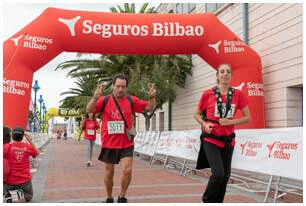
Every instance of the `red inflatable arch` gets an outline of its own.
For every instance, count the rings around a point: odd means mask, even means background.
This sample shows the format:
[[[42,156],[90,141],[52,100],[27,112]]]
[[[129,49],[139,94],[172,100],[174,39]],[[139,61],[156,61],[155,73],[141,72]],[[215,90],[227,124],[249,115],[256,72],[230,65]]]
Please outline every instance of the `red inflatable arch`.
[[[33,73],[39,69],[63,51],[108,54],[197,54],[210,65],[216,69],[220,63],[231,63],[234,72],[232,86],[239,87],[248,98],[253,121],[244,128],[264,128],[264,104],[262,82],[262,68],[260,58],[256,52],[246,45],[232,32],[218,20],[216,16],[210,13],[198,14],[147,14],[109,13],[78,11],[48,8],[36,19],[10,38],[4,42],[4,61],[3,98],[4,104],[3,111],[4,125],[11,127],[19,126],[26,127],[32,85]]]

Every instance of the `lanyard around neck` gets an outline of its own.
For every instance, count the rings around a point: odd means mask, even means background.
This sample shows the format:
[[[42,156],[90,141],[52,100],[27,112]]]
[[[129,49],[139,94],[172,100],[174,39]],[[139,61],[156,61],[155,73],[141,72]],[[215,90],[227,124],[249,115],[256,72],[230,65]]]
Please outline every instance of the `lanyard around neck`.
[[[217,104],[218,114],[219,112],[220,118],[225,118],[227,115],[231,107],[232,97],[234,90],[231,86],[228,90],[227,97],[226,110],[223,116],[222,107],[222,99],[221,95],[220,90],[218,87],[214,87],[213,90],[216,98]]]

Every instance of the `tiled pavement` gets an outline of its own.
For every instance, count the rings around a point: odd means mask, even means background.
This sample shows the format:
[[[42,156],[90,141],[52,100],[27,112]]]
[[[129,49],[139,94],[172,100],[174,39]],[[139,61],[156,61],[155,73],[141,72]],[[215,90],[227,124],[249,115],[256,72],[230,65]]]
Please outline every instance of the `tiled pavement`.
[[[100,150],[99,146],[94,147],[93,162],[94,166],[88,168],[85,164],[85,142],[77,142],[71,139],[65,141],[53,139],[45,149],[37,172],[33,174],[34,197],[33,202],[101,202],[105,200],[106,194],[103,181],[103,174],[104,172],[103,163],[97,160]],[[149,203],[183,203],[187,202],[192,203],[199,203],[208,179],[202,177],[191,175],[185,177],[179,175],[179,171],[172,169],[164,169],[158,164],[154,164],[151,168],[148,161],[135,157],[134,159],[132,183],[129,188],[127,195],[129,202],[140,203],[140,202]],[[257,194],[240,190],[229,185],[226,193],[225,202],[232,203],[250,203],[262,202],[264,197]],[[115,170],[114,186],[113,193],[115,199],[120,191],[120,166],[118,165]]]

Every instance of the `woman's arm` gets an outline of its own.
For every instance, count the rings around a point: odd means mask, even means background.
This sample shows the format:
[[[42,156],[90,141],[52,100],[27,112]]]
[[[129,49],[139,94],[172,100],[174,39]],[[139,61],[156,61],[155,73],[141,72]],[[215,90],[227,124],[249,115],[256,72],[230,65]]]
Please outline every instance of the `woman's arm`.
[[[81,137],[82,134],[85,129],[84,130],[85,127],[86,119],[84,119],[81,124],[81,130],[79,134],[79,136],[77,140],[80,141]]]
[[[213,128],[212,129],[213,125],[211,123],[207,123],[202,120],[201,113],[197,108],[194,115],[195,120],[201,125],[201,128],[203,128],[205,132],[210,134]]]
[[[194,117],[197,122],[202,126],[203,126],[203,122],[205,121],[202,120],[201,113],[197,108],[194,114]]]

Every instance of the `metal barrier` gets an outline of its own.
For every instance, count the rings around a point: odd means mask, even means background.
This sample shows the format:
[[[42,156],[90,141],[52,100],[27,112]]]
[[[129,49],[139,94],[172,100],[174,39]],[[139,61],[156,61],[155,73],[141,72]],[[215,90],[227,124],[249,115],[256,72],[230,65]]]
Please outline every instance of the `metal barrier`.
[[[267,202],[270,193],[273,189],[275,191],[273,199],[273,202],[275,202],[282,197],[287,194],[293,194],[297,195],[302,196],[302,194],[297,192],[299,190],[303,190],[302,186],[299,186],[291,184],[286,184],[281,182],[282,178],[281,176],[271,175],[270,176],[269,180],[265,181],[237,174],[234,172],[232,172],[230,179],[240,182],[239,184],[233,184],[232,186],[251,192],[265,192],[265,196],[263,202]],[[181,175],[185,176],[189,174],[193,171],[200,171],[195,169],[195,161],[188,158],[179,158],[171,155],[163,154],[163,152],[158,152],[156,149],[158,144],[162,141],[163,146],[168,145],[163,143],[168,141],[167,140],[159,138],[163,135],[162,131],[159,136],[158,140],[154,146],[153,154],[143,154],[151,157],[150,165],[157,161],[161,161],[163,168],[181,168]],[[265,190],[252,190],[250,185],[247,181],[251,181],[253,182],[263,184],[268,186]],[[135,152],[141,154],[142,154],[141,149],[141,144],[137,144],[137,140],[135,143]],[[134,139],[146,137],[148,142],[148,136],[144,133],[140,133],[140,135]],[[255,171],[244,170],[246,169],[237,168],[237,169],[251,173]],[[198,154],[200,148],[193,148]],[[167,147],[161,150],[167,151],[165,153],[169,152]],[[288,129],[286,127],[285,131],[286,133]],[[273,181],[273,178],[276,178],[276,181]]]
[[[35,134],[31,134],[32,138],[32,141],[35,146],[40,150],[48,143],[49,143],[50,139],[51,138],[49,134],[39,133],[33,133]],[[31,171],[32,173],[37,171],[37,169],[39,166],[39,162],[38,157],[34,158],[30,157],[30,165]]]
[[[282,177],[278,176],[276,176],[271,175],[269,179],[268,185],[265,196],[264,201],[265,203],[268,202],[269,193],[273,190],[274,190],[273,202],[276,203],[278,199],[279,199],[287,194],[292,194],[300,196],[303,196],[303,193],[301,193],[295,192],[300,190],[303,191],[303,186],[298,186],[289,184],[281,183],[281,181]],[[273,181],[274,177],[276,177],[275,185],[273,189]]]

